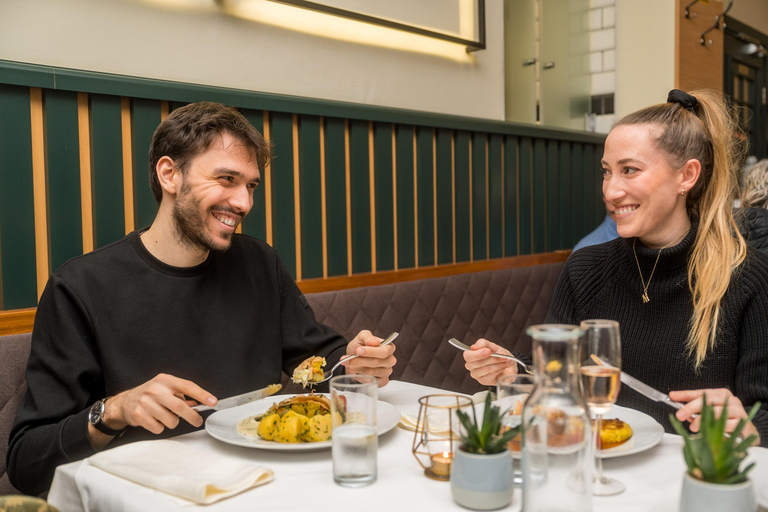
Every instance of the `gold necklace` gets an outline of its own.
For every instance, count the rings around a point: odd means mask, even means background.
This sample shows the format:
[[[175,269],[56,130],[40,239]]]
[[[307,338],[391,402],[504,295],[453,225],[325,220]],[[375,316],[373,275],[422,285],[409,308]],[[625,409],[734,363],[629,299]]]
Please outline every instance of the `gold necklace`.
[[[676,243],[684,237],[687,232],[685,232],[678,238],[662,247],[659,251],[653,268],[647,283],[644,281],[642,273],[636,253],[635,248],[637,238],[636,236],[633,242],[633,251],[643,287],[643,292],[642,297],[643,303],[648,303],[650,300],[647,293],[651,280],[653,276],[660,257],[661,252],[666,248],[671,245]]]

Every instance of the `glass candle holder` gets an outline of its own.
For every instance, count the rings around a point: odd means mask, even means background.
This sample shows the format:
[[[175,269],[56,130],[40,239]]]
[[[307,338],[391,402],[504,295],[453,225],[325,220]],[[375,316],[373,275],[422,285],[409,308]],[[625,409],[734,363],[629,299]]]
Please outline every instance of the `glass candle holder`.
[[[473,406],[469,398],[457,395],[443,394],[423,396],[418,400],[420,404],[412,451],[416,459],[423,468],[426,476],[435,480],[449,481],[454,454],[461,443],[462,436],[466,434],[456,413],[459,409],[463,411]]]

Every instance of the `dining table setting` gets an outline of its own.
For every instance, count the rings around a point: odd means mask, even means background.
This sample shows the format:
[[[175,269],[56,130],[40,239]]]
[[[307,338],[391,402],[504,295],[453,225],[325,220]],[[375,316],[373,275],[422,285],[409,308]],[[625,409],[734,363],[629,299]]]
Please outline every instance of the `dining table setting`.
[[[264,510],[299,511],[330,506],[339,511],[444,510],[467,510],[454,501],[448,479],[429,478],[423,464],[417,459],[421,398],[436,396],[454,396],[472,398],[449,391],[401,381],[392,381],[377,391],[377,442],[374,454],[374,477],[362,485],[340,485],[335,477],[331,442],[303,443],[277,443],[238,435],[236,427],[239,421],[266,408],[285,397],[277,395],[216,412],[207,418],[205,429],[166,440],[153,440],[125,445],[58,467],[48,496],[48,502],[63,512],[88,511],[217,511]],[[604,416],[620,416],[633,427],[634,434],[629,443],[605,451],[602,458],[605,472],[625,485],[623,493],[607,496],[593,496],[592,511],[679,511],[682,482],[686,469],[682,453],[683,441],[680,436],[664,432],[656,421],[641,412],[614,406]],[[768,504],[768,449],[751,447],[747,460],[756,463],[751,475],[762,511]],[[502,509],[513,511],[521,510],[522,490],[515,484],[511,503]],[[519,457],[512,465],[519,471]]]

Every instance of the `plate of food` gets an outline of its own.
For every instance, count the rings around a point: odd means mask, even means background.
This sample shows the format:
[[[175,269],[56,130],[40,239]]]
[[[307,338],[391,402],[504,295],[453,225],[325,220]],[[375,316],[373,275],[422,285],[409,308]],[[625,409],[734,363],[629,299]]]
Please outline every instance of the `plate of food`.
[[[330,401],[326,394],[304,394],[272,397],[216,412],[206,419],[205,428],[209,435],[221,441],[234,445],[267,450],[284,451],[310,451],[331,448],[331,424]],[[397,409],[389,403],[377,401],[378,436],[391,430],[399,423],[401,415]]]
[[[651,448],[660,442],[664,433],[663,427],[651,417],[641,412],[631,409],[614,405],[604,416],[599,441],[603,448],[598,452],[598,456],[605,459],[630,455],[644,451]],[[573,435],[581,436],[582,428],[578,425],[567,425],[563,426],[559,420],[558,412],[563,413],[556,410],[550,413],[551,419],[547,420],[552,430],[549,434],[550,445],[555,452],[562,443],[571,444]],[[521,449],[520,437],[516,436],[509,444],[514,457],[519,458]]]

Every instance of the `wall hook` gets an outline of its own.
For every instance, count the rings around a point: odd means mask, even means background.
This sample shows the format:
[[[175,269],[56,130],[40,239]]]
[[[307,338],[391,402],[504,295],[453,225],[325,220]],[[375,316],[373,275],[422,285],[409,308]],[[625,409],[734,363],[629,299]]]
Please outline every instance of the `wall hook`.
[[[695,12],[691,13],[690,11],[690,7],[699,2],[701,0],[694,0],[685,6],[685,11],[684,16],[687,18],[691,19],[696,18],[698,14]]]
[[[713,30],[720,29],[720,22],[733,6],[734,0],[730,0],[729,4],[722,13],[715,17],[714,25],[701,34],[700,40],[700,44],[708,46],[712,44],[712,39],[706,39],[706,35]]]

